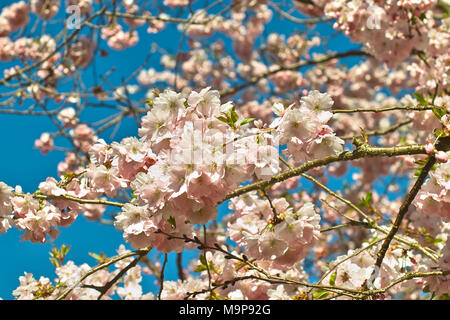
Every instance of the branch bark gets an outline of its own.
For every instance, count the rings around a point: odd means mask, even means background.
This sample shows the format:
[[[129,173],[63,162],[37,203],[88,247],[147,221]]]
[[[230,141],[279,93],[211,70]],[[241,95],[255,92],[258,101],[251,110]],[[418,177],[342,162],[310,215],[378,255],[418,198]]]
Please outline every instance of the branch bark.
[[[426,154],[424,145],[412,145],[388,147],[377,147],[366,145],[361,145],[356,150],[343,152],[337,155],[334,155],[321,159],[312,160],[305,163],[298,167],[287,170],[279,174],[272,176],[269,180],[264,180],[238,188],[226,196],[219,204],[234,197],[256,190],[265,188],[293,177],[298,176],[311,169],[327,165],[334,162],[354,160],[364,158],[387,156],[385,157],[391,157],[403,155],[409,155]]]

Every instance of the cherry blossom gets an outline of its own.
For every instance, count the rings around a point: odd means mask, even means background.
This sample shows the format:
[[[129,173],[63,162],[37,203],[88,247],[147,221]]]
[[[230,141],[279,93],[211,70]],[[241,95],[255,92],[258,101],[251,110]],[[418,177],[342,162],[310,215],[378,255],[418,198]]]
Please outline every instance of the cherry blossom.
[[[62,155],[53,175],[40,177],[35,187],[20,185],[7,174],[0,184],[0,234],[17,229],[23,242],[49,243],[79,219],[116,231],[124,239],[115,256],[90,253],[97,263],[74,263],[66,246],[51,249],[50,258],[56,276],[52,279],[24,272],[11,294],[18,299],[124,299],[294,300],[395,299],[449,298],[450,148],[450,22],[444,2],[433,0],[365,1],[352,0],[275,2],[265,1],[209,1],[166,0],[156,5],[144,1],[20,0],[4,6],[0,13],[0,60],[4,65],[0,103],[0,113],[23,117],[44,116],[48,120],[35,137],[34,146],[43,155]],[[74,6],[79,9],[80,26],[72,30],[60,16]],[[144,280],[153,279],[160,290],[144,292]],[[177,267],[178,279],[166,280],[166,268]],[[333,44],[345,38],[353,44],[346,49]],[[181,258],[189,250],[189,263]],[[175,267],[169,259],[177,255]]]

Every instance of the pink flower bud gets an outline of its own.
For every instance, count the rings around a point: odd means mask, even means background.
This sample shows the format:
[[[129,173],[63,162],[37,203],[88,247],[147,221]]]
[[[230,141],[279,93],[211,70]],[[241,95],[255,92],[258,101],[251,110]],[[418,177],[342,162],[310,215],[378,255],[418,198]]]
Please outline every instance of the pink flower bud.
[[[428,141],[425,147],[425,150],[427,154],[429,154],[433,153],[434,149],[434,148],[433,144],[429,141]]]
[[[436,158],[437,160],[442,163],[446,163],[448,161],[448,157],[447,153],[446,153],[443,151],[439,151],[438,153],[437,151]]]
[[[40,138],[41,139],[35,140],[35,147],[39,149],[40,149],[41,153],[45,155],[46,154],[51,151],[52,151],[54,146],[53,139],[49,133],[42,133],[42,134]]]

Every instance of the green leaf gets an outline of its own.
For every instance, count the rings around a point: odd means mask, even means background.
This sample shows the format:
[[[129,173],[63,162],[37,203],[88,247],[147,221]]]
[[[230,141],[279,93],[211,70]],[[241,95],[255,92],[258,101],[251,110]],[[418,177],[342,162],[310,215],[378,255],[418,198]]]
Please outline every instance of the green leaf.
[[[202,264],[203,265],[206,267],[207,263],[206,258],[204,255],[200,255],[200,261]]]
[[[216,117],[217,119],[223,122],[228,124],[229,120],[229,119],[223,116],[220,116]]]
[[[175,230],[176,227],[176,221],[174,217],[172,216],[171,215],[168,219],[168,221]]]
[[[429,293],[430,291],[429,286],[428,285],[424,287],[423,290],[424,293]]]
[[[438,138],[445,135],[445,132],[443,130],[439,129],[436,129],[433,131],[433,135],[437,138]]]
[[[414,177],[418,177],[421,173],[423,168],[418,168],[414,174]]]
[[[92,257],[97,260],[98,263],[102,263],[107,259],[105,254],[103,253],[98,254],[89,252],[88,254]]]
[[[436,245],[444,240],[437,238],[435,239],[431,237],[427,236],[425,239],[425,241],[434,245]]]
[[[67,246],[63,244],[61,248],[61,254],[64,258],[70,250],[72,248],[69,246]]]
[[[337,269],[330,277],[329,284],[333,286],[335,283],[337,275]]]
[[[432,238],[428,236],[428,237],[425,238],[425,241],[429,243],[433,243],[433,238]]]
[[[416,160],[415,163],[416,164],[420,166],[424,166],[427,162],[427,160],[425,159],[418,159],[420,160]]]
[[[231,119],[233,124],[237,122],[239,118],[238,114],[235,112],[234,107],[230,110],[230,117]]]
[[[321,289],[318,290],[313,293],[313,299],[316,300],[320,300],[326,298],[328,296],[329,292],[325,290]]]
[[[243,119],[245,120],[241,121],[240,126],[242,126],[251,122],[255,120],[255,118],[246,118],[248,119]]]
[[[441,120],[441,119],[446,113],[446,109],[443,108],[433,107],[432,110],[435,116],[440,120]]]
[[[423,94],[417,93],[413,94],[413,96],[417,99],[420,104],[420,105],[425,106],[429,105],[428,104],[427,100],[424,98]]]
[[[67,246],[63,244],[60,249],[56,248],[52,248],[50,252],[50,262],[56,267],[62,266],[64,264],[64,260],[66,256],[70,249],[70,246]]]
[[[366,203],[367,201],[370,205],[372,202],[372,192],[368,192],[366,195],[366,199],[365,197]]]
[[[213,264],[212,261],[210,261],[209,266],[207,265],[207,261],[204,255],[201,254],[199,257],[200,261],[201,264],[196,267],[195,272],[201,272],[209,269],[207,268],[209,267],[210,270],[212,270],[214,271],[215,269]]]
[[[213,261],[209,261],[209,270],[210,270],[216,273],[216,274],[220,274],[221,273],[217,271],[213,263]]]
[[[58,268],[59,266],[58,260],[55,258],[50,258],[50,261],[55,268]]]
[[[194,271],[195,272],[201,272],[207,270],[206,266],[204,265],[198,265]]]
[[[360,199],[360,204],[359,202],[358,206],[363,207],[370,208],[372,203],[372,192],[368,192],[365,197]]]
[[[88,254],[92,257],[97,260],[100,260],[101,258],[101,256],[95,253],[93,253],[89,252]]]
[[[231,120],[232,119],[227,118],[223,116],[218,116],[220,117],[215,117],[219,120],[227,124],[231,127],[233,126],[233,124]]]
[[[72,179],[75,175],[74,173],[70,172],[69,173],[65,173],[64,175],[64,179],[67,180],[67,181]]]

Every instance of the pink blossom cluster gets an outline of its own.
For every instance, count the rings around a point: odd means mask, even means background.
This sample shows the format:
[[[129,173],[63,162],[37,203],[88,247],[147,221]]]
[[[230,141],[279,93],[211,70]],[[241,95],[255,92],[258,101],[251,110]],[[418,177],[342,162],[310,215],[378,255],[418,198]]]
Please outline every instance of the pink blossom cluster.
[[[70,0],[67,2],[67,6],[77,6],[79,9],[81,14],[86,15],[92,12],[92,0]]]
[[[296,299],[309,296],[301,285],[256,280],[262,275],[309,283],[308,276],[325,275],[319,283],[355,291],[364,288],[380,289],[409,272],[449,268],[448,222],[450,218],[450,153],[437,149],[438,137],[450,135],[450,119],[448,114],[450,78],[450,19],[438,16],[438,0],[378,0],[294,1],[298,11],[317,18],[324,14],[336,20],[334,27],[358,43],[373,56],[351,67],[345,67],[330,53],[310,53],[315,45],[327,50],[327,42],[317,37],[270,33],[270,23],[275,17],[294,21],[292,13],[264,0],[233,1],[230,7],[217,16],[213,10],[194,10],[188,0],[165,0],[164,14],[150,13],[138,1],[124,0],[117,6],[123,17],[104,16],[82,27],[92,31],[98,22],[100,36],[112,50],[124,50],[139,43],[139,27],[146,27],[148,33],[157,33],[176,22],[184,40],[177,54],[156,45],[151,49],[161,55],[159,72],[143,63],[134,74],[138,84],[126,83],[106,90],[107,77],[82,93],[61,92],[58,85],[67,79],[77,84],[76,68],[89,68],[98,51],[102,59],[109,55],[95,37],[84,32],[59,48],[61,38],[43,34],[35,37],[18,33],[30,22],[29,11],[48,21],[60,10],[60,0],[29,0],[5,6],[0,14],[0,61],[19,61],[31,71],[23,73],[19,64],[6,67],[3,74],[14,82],[10,96],[19,106],[28,98],[40,105],[47,97],[62,107],[50,113],[60,132],[43,132],[34,144],[44,155],[53,150],[61,135],[68,137],[73,147],[58,166],[59,179],[47,178],[33,194],[0,182],[0,234],[14,227],[24,232],[23,239],[41,244],[58,236],[60,227],[70,226],[81,213],[89,220],[101,220],[108,205],[121,208],[112,222],[132,248],[153,248],[164,253],[194,249],[201,242],[206,245],[199,260],[190,265],[197,278],[183,270],[186,280],[163,282],[161,299],[210,298],[214,294],[223,299]],[[370,144],[386,146],[425,145],[425,153],[344,161],[308,170],[318,181],[307,192],[298,176],[274,184],[273,176],[281,172],[280,160],[287,167],[343,153],[345,143],[366,133]],[[393,197],[406,187],[393,178],[383,193],[373,190],[383,178],[407,175],[430,155],[438,160],[420,190],[387,251],[380,270],[374,267],[383,237],[397,215],[403,199]],[[86,273],[91,267],[70,262],[57,267],[55,282],[26,273],[14,294],[18,299],[54,299]],[[97,124],[86,123],[78,116],[93,98],[98,105],[122,110],[107,126],[130,115],[142,115],[138,136],[108,143],[100,139]],[[448,276],[400,282],[377,298],[395,298],[398,292],[409,298],[418,297],[417,285],[440,294],[448,293]],[[76,287],[66,299],[96,299],[100,293],[94,287],[104,286],[132,261],[131,257],[115,264],[116,270],[102,270],[83,282],[87,287]],[[152,294],[144,295],[140,284],[144,271],[138,264],[125,274],[122,286],[113,285],[104,296],[105,300],[116,294],[122,299],[154,299]],[[361,228],[359,213],[319,186],[334,183],[336,177],[345,184],[341,194],[377,222],[376,232],[368,224]],[[217,222],[218,206],[243,184],[268,180],[270,187],[242,194],[229,202],[232,213]],[[64,4],[77,6],[85,19],[96,10],[94,3],[112,5],[108,1],[70,0]],[[147,107],[136,108],[126,93],[140,93],[145,88]],[[313,257],[316,269],[306,272],[302,268],[307,257]],[[229,281],[229,285],[208,291],[211,284]],[[152,86],[174,87],[161,93]],[[415,99],[404,91],[422,92]],[[386,107],[389,113],[374,110]],[[351,50],[349,56],[362,54]],[[194,290],[203,292],[189,297]],[[117,253],[128,252],[122,246]]]
[[[88,66],[94,55],[94,51],[96,46],[91,39],[83,35],[76,42],[69,46],[68,58],[71,60],[76,67],[84,67]]]
[[[298,62],[302,57],[308,58],[308,52],[311,48],[320,44],[320,37],[314,37],[310,40],[297,34],[291,36],[286,39],[283,35],[275,33],[271,33],[267,38],[267,42],[265,50],[274,56],[277,60],[276,62],[281,65],[286,64],[286,65]]]
[[[324,285],[332,283],[339,287],[357,290],[365,286],[370,289],[382,288],[388,285],[391,279],[395,279],[400,277],[408,270],[418,270],[421,255],[413,254],[399,244],[395,244],[388,251],[380,269],[375,266],[376,254],[379,249],[379,245],[363,251],[359,253],[355,250],[350,250],[344,255],[340,256],[335,260],[329,264],[329,270],[328,275],[321,281]],[[415,281],[408,281],[403,283],[388,294],[383,294],[382,299],[388,299],[393,297],[399,291],[416,287]],[[366,247],[369,243],[364,243],[362,248]],[[346,297],[341,297],[338,299],[349,299]]]
[[[50,19],[56,15],[59,10],[60,6],[60,0],[31,0],[31,11],[43,19]]]
[[[94,130],[87,125],[85,124],[79,124],[73,128],[70,132],[70,135],[73,137],[74,141],[74,145],[78,148],[84,153],[88,153],[90,149],[94,144],[97,140],[97,136],[95,134]]]
[[[47,242],[47,235],[55,239],[58,235],[58,227],[71,225],[80,213],[84,212],[85,216],[90,220],[99,220],[105,211],[105,206],[98,204],[84,204],[66,199],[72,197],[79,199],[96,199],[102,194],[114,196],[119,188],[125,188],[129,185],[124,178],[114,176],[118,168],[114,168],[110,171],[103,166],[89,168],[81,178],[73,172],[83,169],[78,167],[75,154],[71,153],[67,155],[66,162],[57,166],[61,174],[69,174],[59,182],[52,178],[48,178],[39,185],[39,190],[33,194],[23,192],[21,186],[16,186],[14,190],[1,182],[1,204],[0,208],[1,218],[1,233],[6,232],[12,225],[24,231],[23,239],[35,242]],[[49,146],[41,146],[41,150],[45,150]],[[42,138],[37,142],[41,143]]]
[[[272,119],[273,115],[273,113],[271,109],[271,104],[269,101],[265,101],[261,103],[256,100],[251,100],[241,106],[240,110],[242,114],[245,118],[255,118],[263,122],[264,123],[270,123]]]
[[[77,117],[75,109],[71,107],[69,107],[61,110],[57,115],[57,119],[62,123],[63,127],[67,128],[70,127],[74,127],[79,121]]]
[[[74,152],[67,152],[65,155],[65,159],[59,163],[57,167],[58,173],[59,176],[63,176],[67,174],[71,174],[73,173],[78,174],[84,171],[84,166],[81,165],[82,160],[81,162],[79,155]]]
[[[232,38],[234,51],[238,58],[244,61],[250,61],[253,57],[253,48],[255,39],[263,32],[266,23],[268,23],[272,18],[272,12],[266,4],[257,3],[251,10],[255,13],[246,21],[246,9],[244,5],[238,10],[237,10],[232,13],[231,19],[217,19],[213,21],[215,27],[213,29],[209,24],[202,29],[209,28],[204,34],[211,34],[214,29]]]
[[[427,278],[418,282],[423,285],[423,290],[428,292],[432,292],[436,295],[448,295],[450,292],[449,287],[450,275],[441,275],[434,277]],[[447,241],[441,252],[441,257],[439,261],[436,266],[435,264],[429,266],[429,270],[432,271],[438,267],[442,270],[450,270],[450,252],[449,248],[450,244],[448,240],[448,229],[447,231]]]
[[[106,40],[109,47],[116,50],[123,50],[129,47],[135,46],[139,40],[138,34],[136,30],[122,31],[122,25],[118,24],[112,24],[111,26],[105,27],[101,29],[101,35],[102,39]]]
[[[3,61],[8,61],[15,57],[25,60],[37,60],[53,52],[56,47],[56,43],[54,39],[47,35],[44,35],[36,39],[23,37],[13,41],[6,37],[0,38],[0,43],[4,44],[0,50],[0,59]],[[56,54],[49,59],[41,66],[41,70],[43,70],[54,64],[59,58],[59,54]],[[4,72],[5,76],[16,73],[15,72],[14,68],[13,71],[5,70]]]
[[[227,299],[234,300],[264,300],[268,299],[275,300],[288,300],[300,294],[301,290],[295,285],[283,284],[285,285],[272,284],[262,281],[258,281],[254,279],[246,279],[229,285],[225,288],[221,288],[217,290],[218,295]],[[254,271],[239,267],[240,262],[232,259],[226,259],[224,253],[215,251],[217,252],[206,252],[205,259],[211,265],[213,272],[211,272],[212,281],[231,281],[236,278],[242,277],[243,278],[253,275]],[[165,283],[162,298],[169,299],[183,299],[187,293],[192,292],[199,291],[208,287],[208,272],[204,270],[204,266],[197,262],[192,264],[192,270],[201,270],[201,277],[190,277],[184,281],[169,281]],[[281,265],[277,265],[273,262],[269,260],[258,260],[258,265],[267,270],[273,275],[291,279],[295,281],[306,282],[308,278],[307,274],[302,267],[300,262],[287,268]],[[195,296],[195,299],[203,299],[208,296],[205,294]],[[231,254],[240,255],[235,250]]]
[[[116,226],[124,232],[125,239],[134,247],[153,246],[164,252],[180,250],[183,246],[183,241],[168,240],[166,235],[155,233],[158,229],[175,236],[189,235],[193,233],[192,224],[204,224],[216,218],[217,212],[216,206],[226,194],[243,182],[249,179],[253,173],[261,176],[268,175],[278,171],[278,150],[269,145],[257,145],[255,134],[246,138],[238,138],[243,132],[250,130],[247,125],[241,127],[238,131],[219,119],[222,114],[232,110],[232,103],[221,104],[218,92],[207,88],[199,92],[194,91],[187,95],[167,90],[157,96],[153,101],[152,109],[142,119],[142,126],[139,130],[140,139],[126,140],[134,145],[123,149],[124,156],[131,156],[129,152],[133,150],[140,156],[139,160],[142,164],[147,156],[151,158],[149,168],[140,172],[133,169],[129,172],[136,174],[130,184],[136,199],[136,203],[125,206],[121,214],[116,217]],[[113,145],[113,149],[119,148]]]
[[[7,186],[4,182],[0,182],[0,234],[2,233],[6,233],[6,231],[12,227],[13,223],[11,215],[12,207],[12,205],[10,201],[12,194],[13,188]]]
[[[416,88],[417,91],[426,92],[441,92],[450,86],[450,18],[442,20],[440,24],[433,28],[430,28],[427,34],[428,45],[424,49],[427,58],[426,60],[418,59],[407,68],[412,76],[417,80],[418,84]]]
[[[196,41],[192,41],[189,43],[192,48],[189,53],[181,57],[180,61],[182,62],[181,68],[183,72],[183,77],[177,77],[181,87],[182,83],[188,83],[187,79],[189,79],[198,87],[205,87],[209,85],[212,85],[217,88],[225,88],[229,86],[226,80],[235,79],[236,75],[235,66],[235,61],[228,56],[223,54],[221,47],[224,45],[220,42],[215,42],[213,46],[217,52],[215,59],[218,59],[219,63],[214,63],[213,57],[205,50],[201,46],[200,42]],[[162,59],[161,62],[168,69],[173,70],[173,68],[164,61]]]
[[[326,124],[332,117],[331,109],[333,102],[330,96],[326,93],[321,93],[316,90],[312,90],[308,95],[301,98],[300,108],[292,105],[285,109],[281,103],[274,104],[274,112],[280,117],[275,121],[277,125],[277,130],[280,136],[280,143],[288,145],[285,153],[297,161],[303,161],[314,158],[323,158],[327,156],[337,154],[343,151],[343,147],[344,141],[335,135],[331,127]]]
[[[158,72],[151,68],[147,70],[142,70],[139,74],[137,78],[138,81],[141,85],[146,86],[152,85],[159,82],[171,84],[173,85],[175,80],[175,76],[173,72],[167,71]],[[184,78],[178,77],[177,80],[180,85],[187,85],[188,83]],[[154,96],[153,91],[149,91],[147,98],[153,98]]]
[[[54,300],[64,293],[65,290],[78,282],[80,278],[86,274],[91,268],[87,263],[77,266],[73,261],[69,260],[63,265],[57,266],[55,272],[57,277],[52,281],[48,278],[40,276],[39,280],[34,278],[33,274],[25,272],[24,276],[19,277],[20,285],[13,291],[13,295],[19,300]],[[114,284],[102,297],[103,300],[110,300],[112,295],[117,294],[121,299],[128,300],[134,300],[138,299],[147,300],[153,300],[155,296],[151,293],[144,294],[140,284],[142,280],[142,269],[139,265],[131,268],[124,274],[122,285]],[[134,259],[131,257],[121,260],[114,264],[115,269],[111,271],[103,269],[88,277],[82,283],[83,285],[100,287],[104,286],[110,281],[125,267]],[[100,294],[97,290],[87,287],[77,287],[68,294],[64,299],[69,300],[94,300],[98,298]],[[117,251],[120,255],[129,252],[122,244]]]
[[[124,0],[123,3],[125,7],[126,11],[127,14],[138,15],[139,15],[139,6],[133,2],[135,1],[133,0]],[[124,21],[126,24],[133,28],[137,28],[145,23],[145,20],[141,19],[137,19],[125,18]],[[144,16],[148,14],[146,13],[148,12],[144,13]]]
[[[12,4],[10,6],[4,7],[0,14],[0,36],[9,36],[11,32],[15,31],[20,28],[24,26],[28,23],[29,19],[29,15],[30,9],[29,5],[24,2],[26,1],[20,1]]]
[[[44,155],[53,150],[54,146],[53,138],[52,137],[49,133],[45,132],[41,134],[40,139],[36,140],[35,141],[35,147],[38,148],[41,152]]]
[[[162,30],[165,28],[166,24],[163,20],[159,19],[156,19],[149,21],[149,27],[147,28],[147,32],[151,34],[160,32]],[[159,16],[159,18],[169,18],[168,14],[162,13]]]
[[[60,197],[70,196],[82,199],[92,199],[97,197],[101,192],[93,192],[90,182],[87,178],[73,178],[63,186],[53,178],[48,178],[40,184],[38,194],[48,198],[48,200],[40,199],[35,194],[23,193],[21,186],[16,186],[14,190],[3,183],[0,184],[1,188],[2,201],[1,205],[2,221],[2,233],[13,226],[24,231],[23,240],[46,243],[48,236],[55,238],[59,235],[58,227],[62,226],[65,227],[73,223],[82,211],[89,220],[98,220],[103,214],[105,207],[101,205],[94,206],[87,204],[81,204],[74,201],[66,200]]]
[[[195,234],[194,224],[203,225],[217,217],[217,204],[222,201],[224,196],[254,175],[258,178],[267,178],[280,171],[279,163],[278,134],[282,143],[288,144],[288,154],[298,161],[303,161],[312,157],[322,158],[342,151],[342,142],[325,123],[331,118],[330,109],[333,103],[328,95],[313,91],[301,99],[300,109],[290,106],[286,111],[280,102],[273,105],[273,111],[280,116],[266,128],[259,119],[254,127],[250,127],[250,122],[236,112],[233,102],[221,103],[218,91],[205,88],[199,92],[195,91],[179,93],[169,90],[157,94],[151,102],[151,110],[143,117],[139,134],[141,138],[130,137],[109,145],[95,135],[94,130],[84,123],[79,123],[73,109],[67,108],[58,113],[58,118],[70,131],[75,146],[91,160],[87,169],[79,168],[76,153],[67,153],[66,161],[57,166],[61,175],[66,174],[69,178],[64,178],[58,183],[54,178],[49,178],[39,186],[40,193],[50,198],[41,200],[30,194],[23,194],[19,186],[11,200],[16,226],[25,231],[25,239],[45,242],[47,235],[57,237],[57,227],[71,224],[82,211],[91,219],[99,219],[105,208],[80,204],[65,198],[94,199],[103,195],[111,198],[116,196],[119,190],[132,189],[134,200],[122,207],[122,212],[115,217],[115,226],[124,232],[124,238],[135,248],[154,247],[163,252],[178,251],[185,247],[184,240],[170,239],[164,233],[177,237]],[[275,218],[276,224],[260,239],[248,237],[243,241],[248,251],[258,259],[271,259],[270,252],[282,251],[283,255],[275,258],[278,264],[294,263],[304,256],[317,237],[318,217],[311,206],[307,206],[294,212],[288,209],[289,205],[283,198],[274,200],[275,210],[279,210],[281,216]],[[44,154],[53,148],[53,140],[48,133],[35,142]],[[286,230],[296,229],[295,233],[291,235]],[[279,245],[289,251],[278,250]],[[250,234],[256,238],[257,231]]]
[[[319,227],[320,217],[315,211],[313,203],[306,203],[294,212],[294,210],[284,198],[279,198],[272,201],[273,205],[273,210],[271,207],[268,200],[259,199],[255,193],[250,193],[245,196],[233,199],[230,204],[230,208],[234,210],[233,216],[228,221],[227,235],[240,246],[243,246],[245,253],[248,257],[263,260],[273,261],[274,265],[287,266],[291,266],[305,258],[319,236]]]
[[[23,196],[16,196],[11,198],[11,202],[13,209],[15,219],[14,222],[17,228],[24,231],[23,240],[28,240],[32,242],[40,242],[45,243],[48,235],[53,238],[58,237],[58,232],[56,228],[61,222],[62,217],[60,210],[51,203],[47,201],[43,201],[41,202],[33,198],[31,194],[28,193]],[[22,193],[21,187],[16,187],[14,191]]]
[[[253,173],[261,177],[269,176],[278,171],[278,150],[270,145],[258,145],[257,140],[273,139],[256,129],[250,129],[248,125],[240,125],[239,130],[219,120],[221,114],[234,109],[231,103],[222,105],[217,91],[211,91],[207,88],[199,92],[192,91],[188,96],[168,90],[154,98],[152,110],[142,119],[142,126],[139,131],[141,139],[131,137],[110,145],[98,139],[91,128],[84,124],[76,124],[76,117],[71,109],[61,111],[59,117],[66,126],[75,126],[70,132],[77,147],[85,154],[89,153],[91,163],[80,177],[74,177],[74,172],[81,172],[76,163],[76,154],[68,153],[66,161],[58,166],[60,173],[69,173],[69,180],[62,180],[63,185],[51,177],[39,185],[40,193],[48,198],[41,200],[34,194],[24,194],[18,186],[14,197],[5,185],[10,202],[5,202],[4,211],[11,210],[15,218],[14,223],[18,228],[25,231],[24,239],[36,242],[46,242],[47,235],[57,237],[57,226],[68,226],[82,212],[91,219],[99,219],[105,208],[81,204],[65,198],[94,199],[102,195],[114,197],[120,189],[131,188],[136,198],[134,203],[125,205],[116,219],[116,227],[124,231],[124,237],[135,247],[153,246],[162,251],[180,250],[184,245],[183,241],[169,241],[165,235],[155,232],[159,230],[178,236],[193,234],[192,224],[203,224],[215,218],[217,213],[216,204],[222,200],[223,196],[251,177]],[[46,135],[35,143],[44,153],[52,149],[52,139]],[[246,130],[251,134],[247,137],[239,138]],[[4,223],[6,229],[9,219],[5,218]],[[232,151],[228,153],[221,149]]]
[[[325,7],[325,11],[326,15],[336,19],[334,27],[342,32],[353,40],[360,43],[364,43],[371,53],[379,60],[386,62],[389,67],[394,67],[411,55],[411,50],[422,50],[428,46],[427,34],[434,24],[431,11],[428,11],[435,5],[437,1],[385,1],[385,2],[370,0],[371,1],[351,1],[340,0],[329,2]]]
[[[440,163],[435,170],[430,173],[430,178],[425,183],[418,194],[415,201],[415,205],[420,212],[428,216],[437,216],[441,217],[446,221],[450,221],[450,161],[445,163]]]

